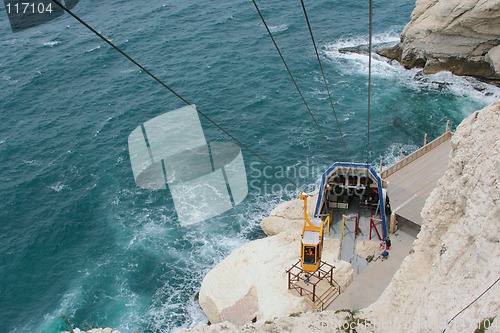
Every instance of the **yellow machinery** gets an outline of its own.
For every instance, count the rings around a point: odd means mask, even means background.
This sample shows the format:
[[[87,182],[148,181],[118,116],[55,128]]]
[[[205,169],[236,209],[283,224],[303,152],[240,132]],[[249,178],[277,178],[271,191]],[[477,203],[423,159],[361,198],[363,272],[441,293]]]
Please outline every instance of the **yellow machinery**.
[[[304,222],[301,237],[301,261],[302,269],[307,272],[315,272],[321,266],[321,256],[323,244],[324,229],[326,224],[328,232],[329,234],[331,216],[328,216],[324,221],[317,217],[310,219],[307,213],[307,199],[309,195],[301,192],[300,199],[304,201]]]

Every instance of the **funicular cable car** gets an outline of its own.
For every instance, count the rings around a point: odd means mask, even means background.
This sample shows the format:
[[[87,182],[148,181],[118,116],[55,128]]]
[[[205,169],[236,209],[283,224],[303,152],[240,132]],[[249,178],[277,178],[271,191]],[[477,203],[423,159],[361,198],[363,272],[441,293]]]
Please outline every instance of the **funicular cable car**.
[[[301,192],[300,199],[304,201],[304,222],[301,235],[301,265],[303,270],[307,272],[316,272],[319,268],[321,264],[321,258],[325,225],[328,225],[328,231],[330,220],[328,216],[325,220],[317,217],[310,219],[307,213],[307,199],[309,195]]]

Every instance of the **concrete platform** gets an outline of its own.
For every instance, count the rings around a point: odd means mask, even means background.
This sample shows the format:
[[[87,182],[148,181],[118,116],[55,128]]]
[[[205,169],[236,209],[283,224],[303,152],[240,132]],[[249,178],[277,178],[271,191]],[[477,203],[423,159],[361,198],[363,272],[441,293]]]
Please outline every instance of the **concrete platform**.
[[[404,259],[409,253],[415,240],[414,236],[400,230],[391,236],[392,246],[391,246],[389,258],[383,261],[380,259],[370,262],[364,271],[357,275],[351,283],[345,290],[341,290],[341,295],[326,309],[331,310],[339,310],[343,309],[358,310],[367,307],[378,299],[388,285],[397,270]]]
[[[430,148],[414,158],[412,155],[405,157],[412,161],[385,177],[382,171],[382,176],[387,183],[388,192],[391,202],[392,211],[403,218],[416,224],[421,226],[422,220],[420,213],[424,205],[427,198],[435,187],[438,180],[446,171],[448,164],[448,160],[451,149],[450,135],[446,133],[441,138],[440,142],[432,142],[427,146],[425,146],[421,149]],[[419,150],[413,154],[419,154]]]

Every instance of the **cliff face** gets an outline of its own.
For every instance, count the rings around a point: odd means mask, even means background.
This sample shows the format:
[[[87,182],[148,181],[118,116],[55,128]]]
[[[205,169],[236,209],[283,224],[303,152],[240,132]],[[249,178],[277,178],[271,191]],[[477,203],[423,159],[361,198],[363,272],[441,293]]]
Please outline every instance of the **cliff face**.
[[[382,49],[379,53],[390,58],[398,60],[402,65],[408,68],[415,67],[423,67],[425,75],[448,70],[457,75],[468,75],[496,80],[500,80],[500,0],[417,0],[415,8],[411,16],[411,20],[401,34],[401,43],[391,49]]]
[[[500,275],[500,101],[471,115],[462,122],[452,139],[452,148],[448,170],[438,183],[436,188],[427,200],[422,212],[423,226],[411,254],[404,261],[388,287],[377,301],[364,312],[371,318],[389,321],[414,328],[419,332],[426,332],[422,325],[427,324],[435,331],[441,331],[446,323],[496,281]],[[500,284],[497,284],[448,326],[452,333],[464,328],[468,332],[472,332],[482,320],[500,316]]]
[[[452,140],[449,167],[428,199],[422,212],[423,226],[410,255],[405,260],[380,298],[357,317],[369,319],[374,326],[355,328],[359,332],[440,332],[446,327],[447,332],[474,332],[481,321],[495,317],[493,333],[500,327],[500,283],[494,284],[500,275],[500,101],[467,117],[457,129]],[[335,332],[345,321],[346,314],[335,314],[329,311],[318,313],[308,313],[248,324],[239,328],[229,323],[197,327],[191,332],[256,332],[273,331],[302,332],[306,331]],[[450,323],[445,324],[470,303],[474,303]],[[263,264],[259,271],[264,271],[273,268]],[[492,287],[475,302],[473,301],[490,287]],[[285,290],[284,284],[274,286]],[[282,303],[290,301],[286,297]]]

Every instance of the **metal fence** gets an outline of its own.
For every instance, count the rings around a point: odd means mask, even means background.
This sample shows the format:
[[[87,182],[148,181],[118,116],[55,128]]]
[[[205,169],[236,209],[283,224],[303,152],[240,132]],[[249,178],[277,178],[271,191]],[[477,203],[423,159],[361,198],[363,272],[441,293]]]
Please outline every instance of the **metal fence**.
[[[425,145],[416,151],[402,159],[398,162],[389,167],[380,173],[381,178],[385,179],[396,172],[425,154],[446,141],[450,140],[453,134],[451,131],[446,131],[445,133],[431,142]]]

